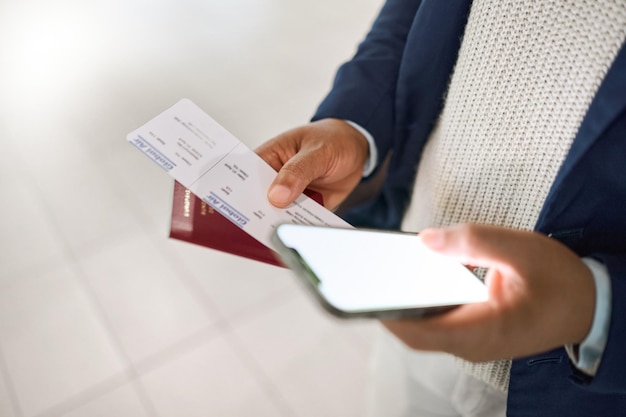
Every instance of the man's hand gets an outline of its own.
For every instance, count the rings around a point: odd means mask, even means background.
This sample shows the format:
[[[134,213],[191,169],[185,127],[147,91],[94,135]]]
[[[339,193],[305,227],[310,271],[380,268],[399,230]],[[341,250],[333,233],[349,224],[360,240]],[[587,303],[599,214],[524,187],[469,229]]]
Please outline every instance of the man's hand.
[[[332,209],[341,203],[360,181],[368,154],[368,142],[361,133],[344,121],[336,119],[324,119],[287,131],[262,145],[255,151],[279,173],[268,191],[268,200],[277,207],[287,207],[308,187],[323,194],[325,206]]]
[[[444,351],[475,362],[520,357],[539,353],[570,343],[579,344],[587,335],[591,327],[595,302],[595,287],[591,272],[578,256],[560,243],[537,233],[517,231],[490,226],[462,225],[444,229],[429,229],[421,233],[424,243],[433,250],[453,257],[465,264],[490,268],[486,280],[490,299],[482,303],[464,305],[444,314],[421,320],[396,320],[383,322],[385,326],[408,346],[415,349]]]

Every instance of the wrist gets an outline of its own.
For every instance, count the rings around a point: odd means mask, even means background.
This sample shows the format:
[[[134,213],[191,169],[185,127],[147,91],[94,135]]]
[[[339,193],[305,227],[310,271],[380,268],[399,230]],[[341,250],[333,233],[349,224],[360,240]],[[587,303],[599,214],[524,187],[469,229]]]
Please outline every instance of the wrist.
[[[565,346],[568,355],[576,368],[588,375],[593,376],[595,375],[600,364],[608,336],[608,331],[610,322],[611,300],[611,291],[609,274],[606,268],[602,263],[590,258],[584,258],[583,261],[590,271],[593,277],[595,288],[595,303],[592,323],[589,331],[583,340],[578,344]]]
[[[368,156],[365,162],[363,170],[363,177],[369,176],[374,170],[376,168],[378,156],[377,153],[377,148],[373,137],[368,131],[358,124],[353,122],[349,120],[345,120],[346,124],[347,123],[359,132],[367,142]]]

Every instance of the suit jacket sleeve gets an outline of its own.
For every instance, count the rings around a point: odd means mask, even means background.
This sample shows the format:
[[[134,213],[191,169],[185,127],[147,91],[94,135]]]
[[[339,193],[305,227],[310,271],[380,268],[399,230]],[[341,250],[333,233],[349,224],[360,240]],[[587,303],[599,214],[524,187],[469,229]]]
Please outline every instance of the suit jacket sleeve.
[[[595,256],[604,262],[611,276],[611,305],[612,311],[607,342],[598,371],[589,384],[589,388],[594,391],[610,393],[626,393],[626,379],[623,374],[626,369],[626,362],[624,352],[624,345],[626,341],[624,334],[626,327],[626,275],[626,254],[600,254]],[[579,382],[585,385],[585,378],[580,378]]]
[[[365,128],[376,140],[380,163],[391,148],[393,140],[395,90],[406,41],[421,1],[415,0],[387,0],[366,37],[360,44],[354,57],[338,69],[331,91],[320,105],[312,120],[317,120],[330,117],[350,120]]]

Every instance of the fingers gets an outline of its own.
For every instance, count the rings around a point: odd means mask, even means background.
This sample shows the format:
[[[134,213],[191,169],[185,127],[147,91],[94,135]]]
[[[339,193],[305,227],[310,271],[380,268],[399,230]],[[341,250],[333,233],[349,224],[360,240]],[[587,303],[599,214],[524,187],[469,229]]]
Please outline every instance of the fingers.
[[[472,265],[489,269],[485,279],[491,302],[499,304],[507,303],[520,292],[526,292],[530,291],[528,282],[522,282],[522,277],[538,276],[537,266],[550,268],[547,261],[537,262],[543,255],[551,252],[553,244],[548,237],[535,233],[484,225],[466,224],[439,229],[432,229],[424,230],[420,235],[425,245],[434,250],[453,257],[463,264]],[[503,277],[508,277],[504,283]]]
[[[428,229],[420,234],[425,245],[436,251],[455,257],[461,262],[490,268],[486,282],[489,289],[489,301],[483,305],[498,313],[490,320],[477,316],[458,319],[457,325],[465,322],[467,329],[492,329],[483,334],[491,336],[493,346],[499,346],[511,356],[532,354],[568,343],[578,343],[584,338],[590,327],[593,314],[595,289],[593,279],[589,270],[575,253],[557,241],[537,233],[480,225],[462,225],[441,229]],[[457,336],[464,333],[463,327],[453,325],[454,314],[450,314],[449,321],[438,322],[442,326],[447,323],[450,334]]]
[[[268,190],[268,200],[276,207],[283,208],[293,203],[310,184],[312,189],[322,193],[325,206],[332,208],[339,204],[359,182],[362,176],[363,167],[369,151],[367,140],[360,132],[345,121],[334,119],[323,119],[285,132],[257,148],[257,153],[278,172],[276,177]]]
[[[493,332],[489,331],[490,327],[499,320],[498,313],[489,303],[478,303],[461,306],[446,313],[428,318],[416,320],[409,319],[384,321],[383,325],[401,340],[410,348],[417,350],[440,351],[451,353],[469,360],[480,361],[494,359],[494,353],[491,349],[497,349],[499,342],[493,338]],[[485,349],[487,345],[489,349]]]
[[[274,170],[278,172],[286,161],[298,152],[300,146],[298,129],[294,129],[283,133],[257,147],[254,151],[271,166]]]
[[[523,252],[530,248],[535,248],[538,240],[544,239],[539,235],[534,233],[502,228],[493,226],[469,224],[437,229],[427,229],[420,233],[421,239],[429,248],[456,258],[464,264],[482,267],[491,267],[495,266],[508,269],[511,265],[511,260],[525,256]],[[525,244],[532,239],[532,244]]]

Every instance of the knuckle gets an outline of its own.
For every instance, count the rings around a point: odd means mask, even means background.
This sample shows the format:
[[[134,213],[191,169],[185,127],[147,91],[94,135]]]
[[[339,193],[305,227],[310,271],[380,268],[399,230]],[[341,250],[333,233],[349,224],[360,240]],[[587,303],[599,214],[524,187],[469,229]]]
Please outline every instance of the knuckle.
[[[470,256],[474,255],[478,246],[479,246],[481,242],[479,230],[480,230],[480,226],[473,224],[464,224],[459,226],[458,225],[457,242],[458,240],[459,249],[464,253]]]
[[[282,182],[290,185],[304,188],[307,185],[314,179],[308,163],[300,158],[293,158],[282,167],[279,173]]]
[[[282,167],[283,174],[294,177],[298,178],[302,178],[306,177],[306,172],[305,165],[302,160],[298,159],[293,159],[286,164]]]

